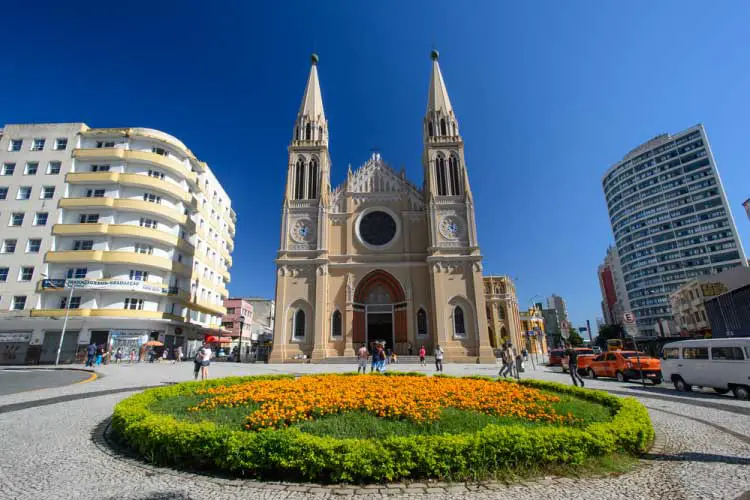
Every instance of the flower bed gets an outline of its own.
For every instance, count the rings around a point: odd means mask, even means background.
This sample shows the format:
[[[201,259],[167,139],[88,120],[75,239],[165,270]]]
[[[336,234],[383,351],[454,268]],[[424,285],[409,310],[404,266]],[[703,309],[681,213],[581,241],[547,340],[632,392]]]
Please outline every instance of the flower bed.
[[[335,482],[378,482],[432,477],[450,480],[488,478],[504,470],[531,468],[538,470],[563,464],[580,464],[591,458],[617,453],[637,454],[646,450],[654,436],[646,409],[633,399],[622,399],[599,392],[539,381],[507,382],[478,378],[426,377],[413,375],[363,376],[330,375],[302,377],[254,377],[214,380],[207,383],[189,383],[149,390],[124,400],[116,406],[112,421],[113,436],[152,462],[257,478]],[[444,408],[472,415],[485,415],[482,427],[457,433],[389,435],[375,439],[343,438],[304,432],[310,425],[334,418],[349,418],[359,412],[377,421],[391,421],[423,430],[438,421]],[[590,422],[559,408],[561,399],[606,406],[611,417]],[[164,413],[163,408],[171,404],[182,404],[182,414]],[[227,425],[220,420],[228,414],[241,419],[242,425]]]

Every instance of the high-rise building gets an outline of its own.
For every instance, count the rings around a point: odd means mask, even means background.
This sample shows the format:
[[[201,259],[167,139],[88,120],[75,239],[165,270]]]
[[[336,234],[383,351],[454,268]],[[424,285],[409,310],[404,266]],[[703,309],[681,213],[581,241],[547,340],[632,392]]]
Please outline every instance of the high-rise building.
[[[610,246],[607,251],[604,261],[598,268],[598,275],[602,297],[602,310],[606,324],[616,324],[620,323],[624,312],[629,310],[629,304],[628,300],[616,247]]]
[[[637,318],[637,325],[641,335],[655,335],[664,329],[656,325],[674,320],[668,297],[683,283],[698,276],[715,273],[738,265],[747,265],[745,256],[703,125],[698,125],[673,135],[663,133],[631,151],[620,161],[607,170],[602,181],[630,308]]]
[[[60,359],[69,363],[88,342],[132,349],[149,339],[159,340],[169,347],[185,345],[184,353],[190,352],[189,340],[200,344],[205,334],[222,334],[221,325],[230,273],[236,217],[229,198],[209,167],[174,137],[156,130],[140,128],[92,129],[82,123],[6,125],[0,135],[0,271],[0,359],[0,363],[55,362],[62,329],[66,328]]]
[[[567,323],[568,327],[572,326],[569,321],[566,303],[564,299],[560,295],[553,294],[547,298],[547,307],[551,309],[557,310],[558,324],[563,328]]]

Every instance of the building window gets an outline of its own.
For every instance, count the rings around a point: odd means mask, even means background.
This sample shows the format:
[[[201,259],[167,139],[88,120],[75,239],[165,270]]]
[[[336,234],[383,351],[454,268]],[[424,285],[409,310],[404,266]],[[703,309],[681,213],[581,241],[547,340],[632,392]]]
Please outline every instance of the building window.
[[[3,243],[1,249],[0,247],[1,253],[14,253],[15,251],[17,240],[15,239],[5,239],[7,240],[3,240]]]
[[[99,218],[99,214],[80,214],[79,217],[79,223],[84,224],[98,223]]]
[[[66,275],[68,279],[82,279],[86,278],[87,274],[87,268],[69,268]]]
[[[0,187],[0,200],[4,200],[7,198],[8,188],[9,187]]]
[[[28,200],[31,198],[32,188],[31,186],[20,186],[17,193],[17,199],[20,200]]]
[[[154,247],[150,245],[142,244],[136,244],[135,247],[135,252],[137,253],[151,255],[153,254]]]
[[[440,120],[441,135],[443,136],[447,136],[447,129],[445,120],[444,118]]]
[[[164,180],[165,176],[165,174],[161,172],[154,170],[148,170],[148,176],[156,178],[162,180]]]
[[[104,197],[105,193],[105,189],[98,189],[92,190],[90,189],[86,191],[86,197],[95,197],[99,198]]]
[[[295,173],[294,195],[294,199],[300,200],[304,198],[305,171],[305,164],[303,159],[299,158],[296,164]]]
[[[20,212],[16,212],[11,214],[9,226],[14,227],[18,227],[22,226],[24,218],[24,213]]]
[[[139,310],[143,310],[144,303],[143,299],[131,298],[126,298],[124,304],[124,309]]]
[[[439,196],[444,196],[448,194],[447,189],[447,177],[446,172],[445,161],[442,156],[437,156],[436,161],[436,172],[437,190]]]
[[[151,193],[144,193],[143,196],[143,200],[147,202],[160,204],[161,202],[161,197]]]
[[[420,308],[417,313],[417,336],[424,337],[428,336],[428,324],[426,311],[422,308]]]
[[[48,217],[48,213],[46,212],[38,212],[35,214],[34,221],[34,225],[37,226],[45,226],[47,223]]]
[[[54,150],[59,151],[66,150],[67,146],[68,140],[67,138],[56,138],[54,146]]]
[[[168,152],[163,148],[156,147],[152,147],[152,153],[163,156],[167,156],[168,154]]]
[[[5,282],[7,281],[7,277],[9,272],[9,268],[7,267],[0,267],[0,282]]]
[[[32,142],[31,151],[42,151],[44,148],[46,141],[44,138],[34,138]]]
[[[148,273],[147,271],[137,270],[130,270],[129,274],[130,278],[130,280],[137,281],[147,281],[148,279]]]
[[[317,198],[318,167],[317,159],[311,159],[309,166],[308,192],[308,198],[313,199]]]
[[[295,339],[299,340],[305,338],[305,312],[301,309],[296,312],[294,316],[293,335]]]
[[[433,124],[431,120],[429,123],[428,121],[428,135],[429,137],[433,137],[434,135]]]
[[[145,218],[140,218],[140,226],[150,228],[156,229],[157,227],[157,221],[153,219]]]
[[[38,170],[38,162],[27,162],[25,166],[24,175],[36,175]]]
[[[2,169],[0,169],[0,175],[7,176],[11,176],[14,174],[15,168],[15,163],[4,163],[2,167]]]
[[[23,310],[25,307],[26,300],[26,296],[13,296],[12,310]]]
[[[95,164],[90,166],[90,171],[93,172],[109,172],[110,170],[110,165],[99,165]]]
[[[41,198],[44,199],[52,199],[54,195],[55,191],[55,187],[53,186],[44,186],[42,190],[42,194]]]
[[[61,167],[61,162],[58,161],[48,162],[47,174],[52,175],[57,175],[60,173]]]
[[[92,250],[93,248],[93,240],[74,240],[73,250],[77,251],[82,250],[80,251],[85,251]]]
[[[42,239],[29,239],[27,242],[27,253],[37,253],[40,251],[41,243]]]
[[[455,155],[451,155],[449,159],[449,172],[451,192],[452,196],[457,196],[461,195],[461,189],[460,170],[458,164],[458,160]]]
[[[331,323],[331,336],[334,338],[342,338],[342,317],[341,312],[337,310],[333,312]]]
[[[67,297],[62,297],[60,303],[60,309],[76,309],[80,308],[81,298],[80,296],[71,297],[70,303],[68,307],[66,307],[67,303]]]
[[[34,267],[21,267],[18,281],[22,281],[27,282],[32,280],[33,279]]]
[[[114,141],[97,141],[96,144],[96,148],[113,148],[115,145]]]
[[[462,337],[466,336],[466,331],[465,324],[464,313],[463,309],[459,306],[455,306],[453,311],[454,333],[455,337]]]
[[[17,152],[21,151],[23,142],[23,140],[19,139],[12,139],[9,144],[9,151],[12,152]]]

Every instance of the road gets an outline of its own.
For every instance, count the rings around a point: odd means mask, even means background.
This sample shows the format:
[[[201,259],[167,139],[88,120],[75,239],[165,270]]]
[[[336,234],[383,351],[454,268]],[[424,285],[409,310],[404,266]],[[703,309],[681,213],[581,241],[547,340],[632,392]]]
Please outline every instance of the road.
[[[3,396],[28,391],[55,388],[81,382],[87,380],[91,377],[91,373],[75,370],[61,370],[39,369],[27,368],[29,369],[0,369],[0,396]]]

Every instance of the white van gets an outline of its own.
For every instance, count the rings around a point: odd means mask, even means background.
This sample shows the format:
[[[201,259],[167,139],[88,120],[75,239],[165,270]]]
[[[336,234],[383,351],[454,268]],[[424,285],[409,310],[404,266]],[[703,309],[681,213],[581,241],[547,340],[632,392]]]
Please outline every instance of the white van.
[[[678,391],[690,391],[695,386],[713,388],[718,394],[725,394],[731,390],[738,399],[746,400],[750,398],[750,338],[722,338],[720,339],[708,339],[679,341],[666,344],[663,349],[661,367],[664,380],[671,380]]]

